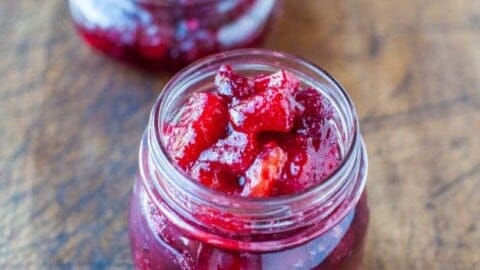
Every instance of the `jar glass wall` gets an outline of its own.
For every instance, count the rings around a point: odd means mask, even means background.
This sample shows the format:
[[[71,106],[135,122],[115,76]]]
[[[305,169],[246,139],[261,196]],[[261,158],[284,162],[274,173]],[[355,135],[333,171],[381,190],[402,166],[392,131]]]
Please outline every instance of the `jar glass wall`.
[[[140,146],[140,173],[136,180],[130,210],[129,228],[133,261],[138,269],[357,269],[361,260],[362,248],[368,222],[368,211],[365,187],[367,171],[367,154],[359,131],[357,116],[351,101],[341,86],[329,75],[317,67],[299,58],[272,51],[248,49],[232,51],[211,56],[198,62],[177,74],[165,87],[153,109]],[[334,120],[339,132],[342,163],[324,183],[297,194],[268,198],[257,199],[232,196],[208,188],[191,179],[175,166],[165,149],[163,141],[162,127],[172,115],[194,92],[212,89],[215,74],[219,67],[227,63],[243,74],[254,75],[286,70],[298,77],[302,83],[319,90],[333,104],[338,116]]]
[[[99,50],[109,55],[138,65],[151,70],[175,70],[195,60],[216,52],[237,48],[258,46],[264,37],[268,25],[278,1],[274,0],[69,0],[70,8],[75,27],[87,43]]]

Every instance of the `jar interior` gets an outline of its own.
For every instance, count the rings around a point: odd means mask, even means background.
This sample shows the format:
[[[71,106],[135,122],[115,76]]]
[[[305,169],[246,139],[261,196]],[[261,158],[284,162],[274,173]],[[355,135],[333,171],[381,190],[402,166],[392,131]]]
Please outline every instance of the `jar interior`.
[[[271,63],[242,63],[247,61],[243,59],[239,63],[235,63],[235,60],[228,62],[235,67],[235,71],[240,74],[247,77],[252,77],[270,74],[282,70],[286,70],[290,72],[300,79],[301,83],[304,87],[310,87],[320,92],[334,108],[334,116],[328,121],[331,121],[335,130],[339,136],[338,144],[340,148],[341,158],[344,159],[348,151],[351,147],[354,135],[356,122],[349,114],[351,108],[345,100],[339,99],[337,89],[332,89],[332,84],[338,84],[332,78],[324,77],[320,79],[316,76],[290,66],[280,65],[271,65]],[[176,91],[178,93],[170,95],[164,102],[164,107],[161,109],[169,112],[160,121],[159,126],[163,126],[166,122],[174,122],[179,108],[183,107],[192,96],[198,92],[207,92],[215,89],[214,78],[221,65],[212,64],[205,68],[200,72],[195,72],[186,78],[183,78],[183,83],[179,85]],[[165,134],[161,134],[161,140],[165,145]]]

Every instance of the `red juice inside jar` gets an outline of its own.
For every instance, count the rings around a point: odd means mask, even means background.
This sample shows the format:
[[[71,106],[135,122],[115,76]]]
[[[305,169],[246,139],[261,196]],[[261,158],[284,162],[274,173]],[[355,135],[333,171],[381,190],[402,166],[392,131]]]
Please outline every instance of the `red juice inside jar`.
[[[357,118],[351,101],[337,82],[322,70],[300,59],[280,53],[263,50],[238,50],[210,57],[176,75],[165,88],[154,108],[140,148],[140,175],[136,181],[130,208],[130,235],[134,264],[139,269],[358,269],[368,222],[368,208],[364,189],[367,166],[366,153],[358,128]]]
[[[75,27],[86,42],[95,48],[111,56],[150,70],[176,70],[195,60],[213,53],[235,48],[259,46],[265,35],[272,15],[277,4],[275,0],[69,0],[71,13]]]

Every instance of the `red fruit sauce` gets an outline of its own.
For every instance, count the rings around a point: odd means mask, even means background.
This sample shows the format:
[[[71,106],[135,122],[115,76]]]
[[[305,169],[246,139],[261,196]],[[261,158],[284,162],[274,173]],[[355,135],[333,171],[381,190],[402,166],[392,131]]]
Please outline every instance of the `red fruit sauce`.
[[[70,8],[75,26],[86,42],[95,48],[111,56],[150,70],[176,70],[195,60],[213,53],[234,48],[259,46],[264,37],[270,17],[276,4],[274,0],[121,0],[69,0]]]
[[[366,195],[361,186],[356,197],[332,197],[329,205],[290,216],[295,222],[283,224],[290,229],[277,231],[269,229],[280,225],[259,222],[252,226],[247,219],[238,218],[239,212],[219,211],[209,206],[215,195],[246,200],[269,200],[307,194],[311,190],[327,182],[343,165],[346,153],[342,150],[342,136],[338,126],[339,113],[330,100],[320,90],[305,84],[290,71],[280,70],[272,73],[238,74],[230,65],[221,65],[216,74],[214,87],[192,93],[162,126],[165,150],[178,170],[212,191],[212,197],[206,202],[184,206],[192,210],[188,219],[178,218],[184,214],[168,207],[169,202],[151,200],[157,194],[141,184],[142,179],[137,179],[131,203],[130,216],[130,235],[133,259],[137,269],[323,269],[358,269],[368,222],[368,211]],[[257,249],[248,244],[255,243],[269,243],[278,240],[279,246],[256,245]],[[147,163],[144,170],[156,174],[156,169],[151,169],[150,159],[141,162]],[[313,237],[306,236],[322,228],[328,228]],[[320,215],[327,215],[316,223],[309,221]],[[344,206],[355,202],[354,207],[346,211]],[[177,194],[173,198],[181,198],[182,194]]]
[[[166,144],[167,150],[180,167],[203,184],[229,194],[250,197],[269,197],[297,193],[323,182],[338,166],[341,160],[338,143],[339,139],[334,125],[330,123],[335,114],[329,102],[315,89],[300,86],[300,81],[288,71],[279,71],[272,74],[248,78],[235,73],[230,66],[226,65],[221,67],[215,79],[216,89],[206,92],[198,92],[192,95],[186,104],[181,108],[172,122],[166,125]]]

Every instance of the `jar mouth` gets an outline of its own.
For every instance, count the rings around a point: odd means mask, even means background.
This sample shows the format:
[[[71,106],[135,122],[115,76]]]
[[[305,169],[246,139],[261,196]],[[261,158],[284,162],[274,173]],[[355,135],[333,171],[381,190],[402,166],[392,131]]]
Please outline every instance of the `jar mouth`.
[[[301,200],[309,196],[321,194],[323,190],[331,189],[336,174],[347,166],[346,164],[359,140],[359,126],[356,111],[350,97],[341,85],[336,79],[323,69],[303,58],[297,56],[266,49],[239,49],[215,54],[197,61],[178,72],[164,87],[152,111],[151,126],[155,127],[154,133],[156,138],[154,148],[160,151],[161,155],[168,159],[172,169],[181,176],[178,180],[187,188],[193,190],[198,194],[208,193],[211,197],[213,195],[220,201],[225,202],[233,200],[237,203],[242,202],[254,208],[267,205],[275,205],[290,204],[297,200]],[[263,198],[233,196],[210,188],[203,185],[189,175],[180,167],[176,163],[170,156],[161,134],[161,124],[165,119],[160,119],[160,113],[165,106],[165,100],[166,90],[174,88],[176,84],[184,80],[186,74],[196,74],[204,68],[212,64],[212,62],[224,61],[224,59],[241,57],[246,55],[263,57],[266,56],[297,62],[322,75],[332,83],[341,93],[351,113],[353,127],[352,138],[346,150],[342,155],[342,159],[338,167],[321,183],[305,190],[292,194]]]

